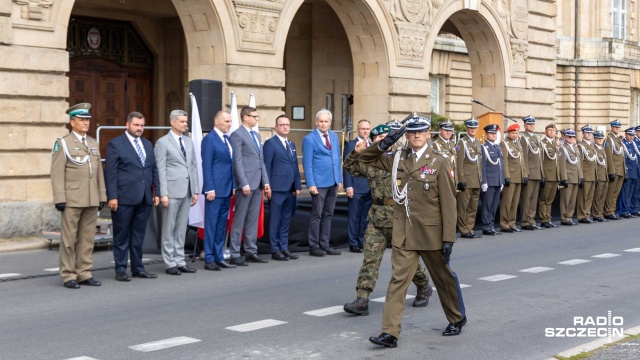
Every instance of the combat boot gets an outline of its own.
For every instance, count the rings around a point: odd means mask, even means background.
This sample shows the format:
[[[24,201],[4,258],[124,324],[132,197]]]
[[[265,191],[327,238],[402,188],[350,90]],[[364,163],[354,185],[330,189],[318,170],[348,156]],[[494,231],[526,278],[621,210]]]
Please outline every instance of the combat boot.
[[[357,315],[369,315],[368,306],[369,299],[361,297],[357,297],[357,298],[354,302],[345,304],[344,306],[344,310],[345,312]]]
[[[418,289],[417,292],[416,296],[413,302],[413,307],[426,307],[433,292],[433,288],[429,285],[427,285],[427,287],[422,289]]]

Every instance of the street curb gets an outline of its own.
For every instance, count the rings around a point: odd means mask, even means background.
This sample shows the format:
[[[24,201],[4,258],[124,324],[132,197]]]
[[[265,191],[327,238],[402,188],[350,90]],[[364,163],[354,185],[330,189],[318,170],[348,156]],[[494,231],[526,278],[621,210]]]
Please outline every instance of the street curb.
[[[0,240],[0,253],[5,253],[12,252],[33,250],[46,249],[49,245],[47,240],[42,237],[33,237],[29,238],[11,239],[4,240]]]
[[[569,357],[575,356],[581,353],[595,350],[610,343],[604,338],[600,338],[600,339],[566,350],[556,355],[556,356]],[[640,333],[640,325],[635,327],[631,328],[624,331],[624,336],[620,336],[612,337],[612,343],[623,339],[629,335],[636,335]],[[557,360],[554,356],[546,360]]]

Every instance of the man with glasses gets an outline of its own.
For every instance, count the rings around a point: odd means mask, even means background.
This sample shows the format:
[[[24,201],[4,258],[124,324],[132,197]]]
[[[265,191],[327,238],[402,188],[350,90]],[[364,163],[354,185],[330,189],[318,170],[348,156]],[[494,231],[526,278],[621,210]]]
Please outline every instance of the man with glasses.
[[[466,129],[466,134],[460,137],[456,150],[457,173],[455,178],[457,182],[457,223],[462,237],[471,239],[481,237],[481,234],[474,234],[474,228],[478,206],[482,176],[481,165],[482,161],[481,144],[475,137],[478,129],[479,123],[477,119],[473,118],[465,121]]]

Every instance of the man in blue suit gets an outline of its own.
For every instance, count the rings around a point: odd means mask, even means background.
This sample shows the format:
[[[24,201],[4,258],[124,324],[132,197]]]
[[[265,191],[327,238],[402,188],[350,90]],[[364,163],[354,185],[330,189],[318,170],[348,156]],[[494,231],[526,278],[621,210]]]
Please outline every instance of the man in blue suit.
[[[281,115],[276,118],[275,125],[276,135],[265,142],[263,147],[264,161],[267,173],[271,183],[272,194],[269,204],[270,208],[269,235],[272,255],[272,259],[279,261],[293,260],[298,259],[299,255],[291,254],[288,250],[288,237],[295,199],[300,194],[301,186],[299,168],[295,144],[287,139],[290,132],[290,119],[285,115]]]
[[[160,187],[154,152],[151,142],[141,137],[144,130],[145,118],[140,112],[133,112],[128,115],[126,122],[126,132],[110,141],[107,147],[105,162],[105,180],[107,193],[108,205],[111,210],[114,234],[113,241],[113,249],[116,277],[117,281],[131,281],[126,272],[129,255],[130,255],[132,276],[147,279],[156,278],[157,274],[151,274],[145,271],[142,261],[142,247],[144,240],[147,223],[152,205],[156,206],[159,202],[159,191]]]
[[[228,112],[220,111],[214,116],[214,130],[202,139],[201,147],[203,178],[203,194],[206,194],[205,211],[205,237],[204,241],[205,253],[205,269],[218,271],[222,268],[235,268],[236,266],[225,261],[223,253],[227,221],[230,205],[230,201],[235,191],[234,187],[235,181],[233,169],[233,152],[228,134],[231,124],[231,116]]]
[[[637,217],[633,202],[637,188],[636,184],[640,178],[640,172],[638,154],[634,146],[635,127],[632,127],[625,130],[625,137],[622,141],[624,148],[624,163],[626,170],[625,176],[620,196],[620,216],[624,218],[633,218]]]
[[[348,200],[348,239],[351,252],[362,253],[363,249],[364,232],[368,224],[367,215],[372,205],[371,191],[366,178],[352,176],[348,171],[343,170],[344,185]],[[365,148],[369,146],[369,133],[372,129],[369,120],[363,119],[357,123],[357,129],[358,137],[345,144],[343,159],[345,159],[355,148],[357,142],[362,141],[366,141]]]
[[[310,256],[340,255],[341,252],[329,246],[331,222],[338,191],[342,188],[342,175],[340,157],[340,145],[337,135],[330,130],[332,119],[332,113],[326,109],[321,109],[316,115],[315,119],[316,129],[304,137],[302,146],[303,154],[303,167],[307,186],[312,197],[312,205],[308,236],[310,251]]]

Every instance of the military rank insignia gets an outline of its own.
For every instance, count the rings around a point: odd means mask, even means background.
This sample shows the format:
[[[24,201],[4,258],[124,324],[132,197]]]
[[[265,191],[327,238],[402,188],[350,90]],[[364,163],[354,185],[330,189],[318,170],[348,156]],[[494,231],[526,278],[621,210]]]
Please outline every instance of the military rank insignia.
[[[436,174],[437,170],[438,169],[428,168],[426,167],[428,166],[423,166],[420,170],[423,175],[425,174],[432,175]]]
[[[455,178],[455,174],[453,169],[450,169],[450,176],[452,179]]]
[[[60,148],[60,144],[56,141],[54,145],[53,150],[54,153],[58,151]]]

